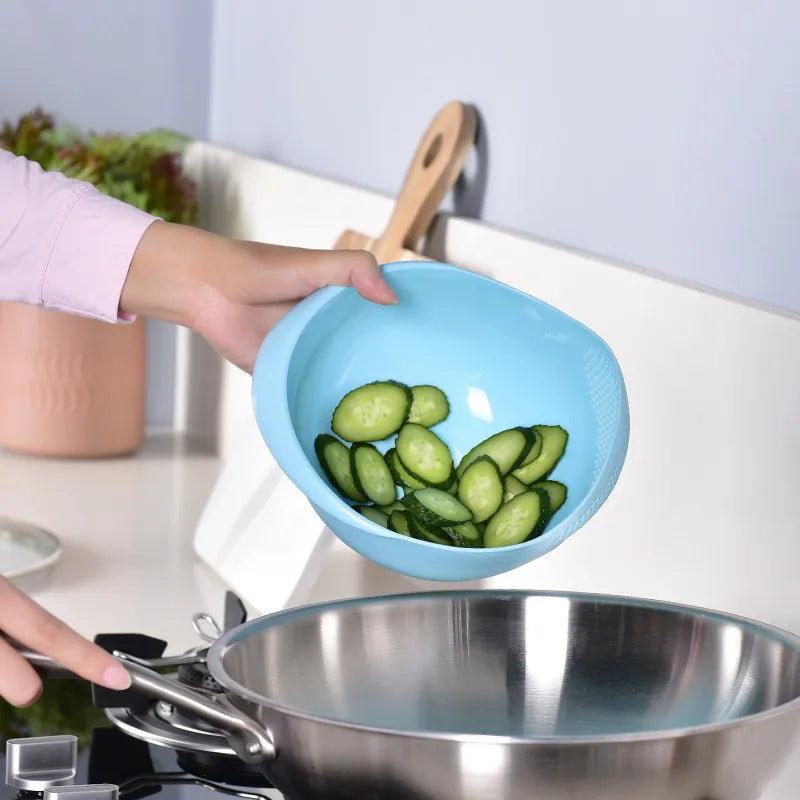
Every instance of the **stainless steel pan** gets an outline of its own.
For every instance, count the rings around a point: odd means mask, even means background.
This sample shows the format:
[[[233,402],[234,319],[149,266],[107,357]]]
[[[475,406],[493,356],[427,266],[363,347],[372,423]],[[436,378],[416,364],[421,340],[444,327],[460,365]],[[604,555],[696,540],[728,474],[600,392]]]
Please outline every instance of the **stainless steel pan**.
[[[800,638],[742,618],[681,606],[615,597],[558,593],[439,592],[342,601],[282,612],[247,622],[218,638],[208,651],[208,670],[227,691],[219,703],[131,662],[135,687],[222,728],[241,759],[259,764],[275,785],[290,799],[517,800],[755,800],[783,763],[794,742],[800,720]]]

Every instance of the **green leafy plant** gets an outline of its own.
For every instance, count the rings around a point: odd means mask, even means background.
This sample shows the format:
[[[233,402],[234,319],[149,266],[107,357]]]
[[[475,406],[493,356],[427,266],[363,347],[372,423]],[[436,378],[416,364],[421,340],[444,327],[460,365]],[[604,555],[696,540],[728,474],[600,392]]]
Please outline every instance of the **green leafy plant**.
[[[43,682],[43,691],[37,702],[27,708],[16,708],[0,699],[0,748],[4,748],[7,739],[19,736],[36,736],[70,734],[77,736],[80,748],[88,744],[93,728],[109,726],[104,712],[93,707],[90,684],[84,681],[64,679],[48,679]]]
[[[166,129],[155,129],[132,135],[83,133],[67,125],[57,125],[54,116],[37,108],[20,117],[16,122],[5,121],[0,129],[0,147],[39,163],[44,170],[61,172],[67,176],[92,183],[102,192],[168,221],[191,225],[195,224],[197,211],[195,184],[181,170],[181,155],[188,138]]]

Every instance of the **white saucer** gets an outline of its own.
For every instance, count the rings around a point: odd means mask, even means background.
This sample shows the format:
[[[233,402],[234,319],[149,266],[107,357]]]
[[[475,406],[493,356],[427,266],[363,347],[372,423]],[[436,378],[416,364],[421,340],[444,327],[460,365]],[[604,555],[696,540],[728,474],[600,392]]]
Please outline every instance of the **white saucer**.
[[[61,554],[62,548],[59,539],[52,533],[29,523],[0,516],[0,574],[15,584],[27,588],[45,578]]]

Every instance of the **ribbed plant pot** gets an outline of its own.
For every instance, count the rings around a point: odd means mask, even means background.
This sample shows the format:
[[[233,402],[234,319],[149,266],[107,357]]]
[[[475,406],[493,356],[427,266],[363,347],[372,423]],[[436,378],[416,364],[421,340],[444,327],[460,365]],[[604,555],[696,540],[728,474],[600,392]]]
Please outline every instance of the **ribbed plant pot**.
[[[0,303],[0,447],[13,452],[61,458],[97,458],[131,454],[141,445],[144,433],[145,373],[145,330],[143,320],[117,325],[14,303]]]

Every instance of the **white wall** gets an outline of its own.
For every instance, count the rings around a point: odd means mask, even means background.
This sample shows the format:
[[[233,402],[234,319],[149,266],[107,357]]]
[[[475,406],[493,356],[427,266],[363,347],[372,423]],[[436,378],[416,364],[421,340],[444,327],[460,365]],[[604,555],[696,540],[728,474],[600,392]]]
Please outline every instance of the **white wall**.
[[[800,6],[790,0],[747,2],[740,0],[673,0],[669,3],[493,0],[373,2],[366,0],[267,2],[260,0],[230,0],[215,4],[213,93],[210,129],[212,140],[389,193],[396,193],[415,143],[434,111],[453,97],[474,103],[482,113],[486,187],[482,205],[473,190],[458,206],[461,213],[478,214],[490,222],[800,312],[800,103],[798,97]]]
[[[787,0],[712,0],[663,3],[520,0],[373,3],[366,0],[268,2],[264,0],[117,0],[6,0],[0,4],[0,118],[16,115],[38,102],[81,126],[132,131],[159,124],[394,195],[418,138],[437,108],[454,97],[476,104],[482,116],[478,154],[467,167],[469,179],[455,197],[457,213],[800,312],[800,108],[795,87],[800,66],[800,6]],[[149,324],[148,423],[171,424],[173,406],[174,337],[170,325]]]
[[[3,0],[0,4],[0,119],[15,117],[38,103],[69,121],[89,129],[114,129],[131,132],[154,126],[169,126],[200,138],[207,136],[209,104],[211,0],[137,0],[133,2],[107,2],[103,0],[78,0],[68,3],[57,0]],[[148,324],[148,381],[147,418],[150,425],[172,424],[175,350],[173,327],[152,320]]]

